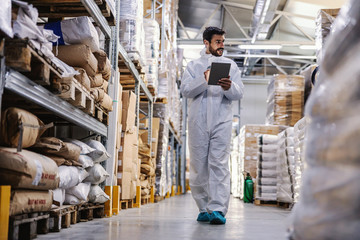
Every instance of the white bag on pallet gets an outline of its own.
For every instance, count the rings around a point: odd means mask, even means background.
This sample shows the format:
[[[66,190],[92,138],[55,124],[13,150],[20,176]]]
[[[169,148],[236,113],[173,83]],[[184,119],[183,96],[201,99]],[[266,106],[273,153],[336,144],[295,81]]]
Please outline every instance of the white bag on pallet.
[[[98,164],[96,164],[88,170],[89,175],[85,180],[85,182],[90,182],[93,184],[98,184],[102,182],[107,178],[109,177],[109,175],[106,171],[101,165],[97,163]]]
[[[90,191],[91,183],[79,183],[77,186],[70,188],[66,190],[66,194],[70,194],[76,197],[80,200],[88,201],[87,200],[88,196]]]
[[[55,34],[60,35],[59,43],[63,45],[84,44],[90,47],[92,52],[100,50],[99,45],[99,37],[97,32],[89,17],[85,16],[69,19],[64,20],[60,22],[54,22],[45,24],[45,28],[53,30]]]
[[[111,199],[110,198],[98,185],[94,185],[93,187],[92,185],[90,190],[89,197],[89,202],[96,203],[104,203]]]
[[[90,140],[85,141],[86,144],[92,148],[97,149],[89,156],[95,161],[93,162],[99,163],[104,161],[108,159],[110,156],[106,150],[106,149],[99,141],[93,140],[90,139]]]
[[[85,178],[90,175],[83,169],[77,167],[69,166],[60,166],[59,169],[60,183],[59,187],[63,189],[67,189],[73,187],[77,185],[85,179]]]

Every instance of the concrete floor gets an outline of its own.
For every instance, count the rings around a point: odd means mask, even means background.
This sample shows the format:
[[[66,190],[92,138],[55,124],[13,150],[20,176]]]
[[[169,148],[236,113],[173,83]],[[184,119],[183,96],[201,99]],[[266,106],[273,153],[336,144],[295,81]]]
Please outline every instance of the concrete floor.
[[[217,240],[224,239],[269,240],[273,239],[280,240],[286,239],[286,223],[288,220],[289,211],[273,207],[261,207],[250,204],[245,204],[238,199],[231,197],[229,212],[226,217],[227,221],[226,225],[210,225],[207,223],[198,223],[196,220],[198,210],[189,192],[188,194],[167,199],[158,203],[145,205],[138,209],[130,209],[121,211],[119,215],[109,218],[98,219],[85,223],[80,223],[73,225],[67,229],[63,229],[58,233],[51,233],[44,235],[38,235],[38,239],[74,239],[78,240],[83,239],[122,239],[133,240],[190,239],[203,240],[212,239]]]

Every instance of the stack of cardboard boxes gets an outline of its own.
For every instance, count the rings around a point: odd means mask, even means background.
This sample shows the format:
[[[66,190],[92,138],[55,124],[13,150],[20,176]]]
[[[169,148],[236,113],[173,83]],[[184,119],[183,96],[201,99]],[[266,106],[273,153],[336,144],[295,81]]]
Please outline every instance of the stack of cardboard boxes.
[[[303,117],[304,107],[304,96],[305,84],[303,76],[291,75],[274,75],[268,86],[268,96],[267,101],[268,105],[266,121],[267,124],[281,125],[294,126],[297,121]]]
[[[136,116],[135,112],[136,106],[136,95],[131,91],[122,91],[122,110],[121,123],[122,127],[120,144],[118,152],[118,165],[117,182],[121,187],[121,199],[125,200],[134,198],[136,194],[136,188],[140,173],[140,165],[138,155],[138,145],[137,130],[135,124],[135,120]]]

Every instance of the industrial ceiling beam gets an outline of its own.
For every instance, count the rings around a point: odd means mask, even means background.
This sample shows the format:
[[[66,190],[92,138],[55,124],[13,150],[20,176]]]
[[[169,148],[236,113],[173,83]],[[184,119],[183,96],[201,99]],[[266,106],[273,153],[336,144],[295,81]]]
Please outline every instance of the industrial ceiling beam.
[[[222,4],[219,4],[209,17],[204,24],[200,29],[198,33],[197,34],[194,39],[197,39],[199,35],[200,35],[207,25],[215,15],[218,10],[220,9],[221,5]]]
[[[223,6],[225,10],[230,16],[234,22],[243,34],[247,39],[251,39],[250,38],[247,33],[246,33],[244,29],[241,25],[236,19],[226,5],[223,5]]]

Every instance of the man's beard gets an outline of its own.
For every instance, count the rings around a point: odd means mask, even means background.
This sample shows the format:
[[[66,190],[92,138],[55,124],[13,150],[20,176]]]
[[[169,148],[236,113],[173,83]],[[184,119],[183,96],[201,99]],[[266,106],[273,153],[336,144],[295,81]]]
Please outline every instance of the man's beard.
[[[209,47],[209,51],[212,55],[217,56],[222,56],[223,54],[223,52],[224,48],[213,49],[210,45]],[[223,51],[219,51],[222,53],[218,53],[218,50],[222,50]]]

